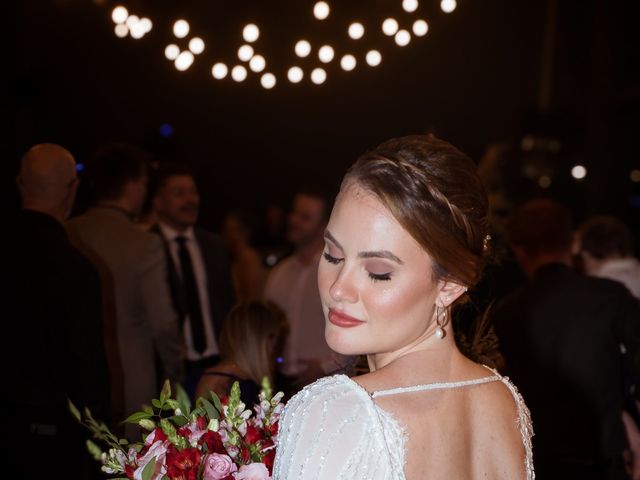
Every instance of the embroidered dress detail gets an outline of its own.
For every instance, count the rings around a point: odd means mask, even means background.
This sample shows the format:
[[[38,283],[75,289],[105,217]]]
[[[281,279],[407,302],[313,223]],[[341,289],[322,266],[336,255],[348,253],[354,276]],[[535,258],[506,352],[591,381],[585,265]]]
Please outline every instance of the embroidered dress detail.
[[[345,375],[337,375],[321,379],[306,387],[288,402],[281,418],[277,453],[273,473],[273,480],[405,480],[404,471],[407,435],[401,423],[374,402],[375,398],[398,394],[443,389],[459,388],[499,381],[508,387],[517,405],[519,427],[525,449],[525,467],[528,480],[535,480],[530,439],[533,434],[529,412],[520,394],[507,378],[486,366],[493,375],[471,380],[429,384],[395,388],[371,393]]]

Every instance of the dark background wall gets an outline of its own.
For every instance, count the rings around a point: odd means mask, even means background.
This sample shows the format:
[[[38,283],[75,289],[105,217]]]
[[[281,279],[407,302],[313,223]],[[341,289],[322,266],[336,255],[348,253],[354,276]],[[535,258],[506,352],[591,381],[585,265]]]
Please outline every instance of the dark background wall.
[[[429,131],[453,143],[479,161],[490,144],[507,142],[514,167],[504,181],[516,183],[531,155],[521,149],[523,137],[558,139],[562,148],[533,161],[554,178],[551,188],[542,189],[530,178],[530,193],[555,196],[571,204],[580,218],[592,213],[614,213],[638,229],[640,184],[630,181],[630,171],[640,168],[640,85],[636,2],[537,0],[459,0],[457,9],[448,16],[439,9],[439,1],[421,0],[419,13],[429,21],[430,33],[401,50],[378,32],[380,21],[391,13],[403,19],[400,0],[334,1],[330,20],[321,25],[310,16],[313,1],[293,0],[275,2],[218,0],[196,1],[138,0],[123,3],[133,12],[151,17],[155,28],[141,40],[116,38],[110,13],[116,2],[71,0],[25,1],[14,4],[4,20],[13,31],[7,47],[7,67],[2,75],[2,189],[5,205],[17,205],[12,183],[21,153],[34,143],[46,141],[65,145],[83,162],[98,145],[112,141],[135,142],[153,151],[159,158],[183,161],[195,167],[203,197],[203,224],[215,227],[224,211],[235,206],[258,207],[270,199],[285,203],[298,184],[312,180],[336,187],[347,166],[361,153],[389,137]],[[330,66],[325,85],[291,84],[282,75],[292,60],[292,44],[303,34],[313,42],[329,41],[341,50],[364,51],[361,44],[380,48],[384,62],[375,69],[363,65],[348,73]],[[250,20],[261,26],[260,48],[279,78],[275,90],[265,91],[255,76],[241,84],[214,81],[209,72],[214,59],[230,61],[239,45],[241,27]],[[171,22],[180,16],[190,20],[193,32],[206,40],[207,50],[187,72],[178,72],[163,55],[164,46],[171,40]],[[350,20],[362,20],[368,33],[360,43],[348,39],[344,32]],[[579,183],[567,173],[575,162],[585,165],[590,173]],[[172,137],[163,138],[158,128],[167,122],[175,129]]]

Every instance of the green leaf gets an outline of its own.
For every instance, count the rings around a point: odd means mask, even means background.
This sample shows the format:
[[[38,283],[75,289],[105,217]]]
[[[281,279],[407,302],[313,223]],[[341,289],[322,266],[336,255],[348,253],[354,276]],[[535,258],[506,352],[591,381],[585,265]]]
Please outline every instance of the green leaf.
[[[121,445],[125,446],[129,444],[129,441],[126,439],[120,439],[119,438],[118,443]]]
[[[144,468],[142,472],[142,480],[151,480],[152,477],[155,470],[156,460],[155,458],[152,458],[149,462]]]
[[[137,424],[141,421],[139,420],[148,419],[152,417],[153,416],[144,411],[142,412],[138,412],[134,413],[127,418],[121,423],[130,423]]]
[[[103,452],[97,444],[90,440],[86,440],[86,445],[87,449],[93,458],[97,461],[101,461],[101,457]]]
[[[192,404],[188,394],[180,384],[176,384],[176,399],[180,407],[181,413],[186,416],[189,416],[191,409]]]
[[[168,399],[171,397],[171,385],[169,380],[167,378],[164,383],[160,396],[160,400],[162,404],[163,403]]]
[[[222,414],[223,410],[222,404],[218,396],[215,392],[211,391],[209,393],[213,404],[216,409]]]
[[[220,414],[213,404],[204,398],[199,398],[200,402],[199,402],[205,410],[207,414],[207,416],[209,420],[214,419],[218,419],[220,418]]]
[[[144,405],[143,407],[143,411],[151,415],[155,414],[154,413],[152,407],[148,405]]]
[[[263,393],[264,393],[267,401],[270,401],[273,395],[273,393],[271,385],[268,377],[264,376],[261,383],[261,389]]]
[[[153,431],[156,427],[156,425],[152,420],[148,419],[141,419],[138,423],[140,427],[148,431]]]
[[[160,400],[156,399],[152,399],[152,405],[157,408],[160,409],[161,409],[163,404]]]
[[[167,419],[178,427],[181,427],[185,425],[189,422],[188,418],[183,416],[172,416]]]
[[[82,418],[80,412],[76,407],[71,401],[72,400],[68,399],[68,407],[71,413],[78,422],[82,423]]]

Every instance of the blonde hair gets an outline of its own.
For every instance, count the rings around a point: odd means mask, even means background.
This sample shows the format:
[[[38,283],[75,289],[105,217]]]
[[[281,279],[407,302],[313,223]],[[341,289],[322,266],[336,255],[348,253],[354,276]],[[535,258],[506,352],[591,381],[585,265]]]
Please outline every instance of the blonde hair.
[[[234,362],[259,385],[264,377],[272,380],[275,364],[275,356],[284,339],[287,329],[285,314],[273,304],[259,301],[250,301],[237,304],[229,313],[225,319],[221,333],[219,345],[222,358]]]

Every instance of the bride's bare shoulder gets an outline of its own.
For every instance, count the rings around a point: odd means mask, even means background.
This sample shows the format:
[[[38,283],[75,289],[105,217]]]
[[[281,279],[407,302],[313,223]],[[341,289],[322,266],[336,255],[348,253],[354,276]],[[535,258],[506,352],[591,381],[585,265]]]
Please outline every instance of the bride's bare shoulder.
[[[475,450],[479,461],[474,465],[482,465],[483,473],[491,478],[502,479],[515,479],[526,478],[525,467],[525,448],[520,427],[520,415],[519,406],[513,393],[507,385],[501,381],[496,381],[478,389],[471,404],[475,442]]]

